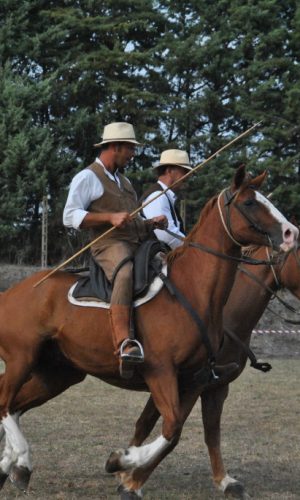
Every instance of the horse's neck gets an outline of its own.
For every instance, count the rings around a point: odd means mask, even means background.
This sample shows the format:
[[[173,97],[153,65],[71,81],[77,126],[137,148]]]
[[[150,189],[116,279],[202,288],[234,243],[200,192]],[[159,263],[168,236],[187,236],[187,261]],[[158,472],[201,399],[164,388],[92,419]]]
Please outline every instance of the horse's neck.
[[[187,245],[179,258],[175,259],[172,269],[172,273],[179,285],[181,290],[184,290],[187,296],[194,304],[203,303],[209,303],[211,308],[216,311],[223,307],[227,299],[230,290],[233,284],[234,277],[237,267],[237,262],[230,260],[226,260],[191,246]],[[192,232],[189,242],[204,245],[215,251],[228,256],[240,256],[240,249],[229,237],[226,233],[219,218],[213,217],[208,214],[206,218],[201,219],[197,226]]]
[[[296,298],[300,299],[300,264],[299,253],[297,250],[289,252],[287,255],[284,255],[284,260],[281,264],[277,266],[278,268],[277,272],[279,281],[282,288],[289,290]]]
[[[237,272],[233,286],[223,312],[224,326],[232,330],[239,336],[241,340],[248,341],[254,328],[261,317],[272,295],[272,291],[276,291],[276,279],[270,266],[262,265],[255,266],[243,264],[238,272]],[[253,253],[251,257],[257,259],[266,259],[267,255],[263,248]],[[251,274],[255,276],[251,279]],[[246,273],[242,271],[245,269]],[[258,281],[262,283],[261,286]]]

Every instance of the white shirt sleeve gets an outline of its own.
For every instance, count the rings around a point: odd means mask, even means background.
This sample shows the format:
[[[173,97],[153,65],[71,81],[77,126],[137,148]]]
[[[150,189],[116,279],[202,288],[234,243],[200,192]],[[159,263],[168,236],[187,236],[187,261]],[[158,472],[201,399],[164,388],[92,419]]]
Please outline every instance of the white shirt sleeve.
[[[103,195],[104,189],[102,183],[94,173],[94,172],[89,169],[84,169],[75,175],[71,183],[65,207],[63,213],[63,224],[69,228],[79,229],[80,226],[84,218],[88,213],[87,209],[91,203],[93,201],[99,198]]]
[[[185,237],[185,236],[175,224],[171,212],[169,202],[165,194],[163,194],[153,201],[143,209],[144,215],[148,219],[161,215],[165,215],[168,220],[168,229],[178,235],[178,236]],[[166,243],[173,249],[181,245],[182,241],[170,235],[163,230],[156,229],[155,233],[158,239]],[[144,204],[159,194],[162,191],[158,191],[150,194],[144,202]]]

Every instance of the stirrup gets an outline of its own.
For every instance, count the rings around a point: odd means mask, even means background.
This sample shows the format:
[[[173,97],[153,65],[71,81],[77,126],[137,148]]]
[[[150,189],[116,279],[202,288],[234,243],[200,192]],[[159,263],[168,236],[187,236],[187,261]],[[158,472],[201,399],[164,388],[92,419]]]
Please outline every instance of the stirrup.
[[[120,347],[120,358],[122,361],[134,363],[143,363],[144,361],[144,351],[142,346],[138,340],[134,339],[130,339],[128,338],[123,341]],[[129,346],[135,348],[135,352],[131,353],[128,353],[124,352],[124,349]]]

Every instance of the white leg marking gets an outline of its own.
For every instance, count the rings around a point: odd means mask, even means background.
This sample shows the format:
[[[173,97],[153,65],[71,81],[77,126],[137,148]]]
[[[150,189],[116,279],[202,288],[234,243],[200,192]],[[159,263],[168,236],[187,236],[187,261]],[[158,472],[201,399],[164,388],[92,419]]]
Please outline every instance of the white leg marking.
[[[0,468],[4,473],[9,474],[10,469],[12,465],[16,462],[17,458],[18,457],[14,454],[13,449],[4,428],[3,424],[0,424],[0,437],[1,441],[5,436],[5,445],[2,454],[2,458],[0,462]],[[19,415],[15,414],[11,416],[18,422],[18,416]]]
[[[19,415],[17,414],[11,415],[9,414],[1,420],[8,440],[12,450],[14,461],[16,461],[18,466],[23,466],[27,468],[31,471],[32,469],[29,452],[29,446],[18,425]]]
[[[163,436],[159,436],[156,440],[149,444],[138,447],[134,446],[129,447],[126,451],[126,454],[121,455],[120,461],[121,465],[125,468],[130,468],[143,466],[147,465],[153,461],[156,457],[170,445],[170,441],[166,440]]]
[[[237,483],[238,481],[232,478],[227,474],[226,475],[219,484],[218,486],[220,490],[224,493],[226,489],[229,484]]]
[[[4,438],[5,434],[5,431],[2,424],[0,424],[0,441]]]
[[[5,440],[5,446],[2,454],[2,458],[0,462],[0,470],[6,474],[9,474],[10,470],[12,466],[15,462],[17,457],[14,455],[13,450],[7,437],[6,435]]]

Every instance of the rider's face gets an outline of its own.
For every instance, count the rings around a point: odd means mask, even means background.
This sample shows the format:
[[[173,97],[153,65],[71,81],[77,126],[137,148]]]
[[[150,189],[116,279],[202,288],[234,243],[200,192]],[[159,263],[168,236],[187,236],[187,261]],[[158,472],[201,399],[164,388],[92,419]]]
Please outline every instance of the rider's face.
[[[120,143],[116,145],[115,154],[115,163],[116,167],[120,170],[124,170],[126,166],[134,156],[136,147],[134,143],[129,143],[123,142],[125,143]]]
[[[187,174],[187,170],[184,168],[177,166],[179,167],[173,167],[171,171],[172,179],[172,183],[176,182],[176,186],[174,186],[174,191],[177,191],[181,189],[184,185],[184,183],[185,179],[184,178],[181,182],[180,179],[182,178]]]

